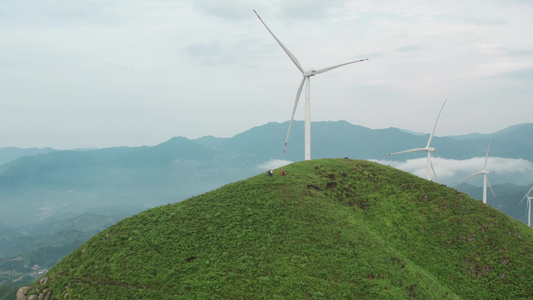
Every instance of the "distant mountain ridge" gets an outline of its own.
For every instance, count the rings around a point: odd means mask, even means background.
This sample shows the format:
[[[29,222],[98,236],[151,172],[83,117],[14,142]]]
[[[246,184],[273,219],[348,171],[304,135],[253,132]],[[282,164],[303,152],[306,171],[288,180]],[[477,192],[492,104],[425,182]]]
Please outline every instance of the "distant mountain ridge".
[[[263,172],[260,165],[273,160],[298,161],[303,159],[303,121],[294,121],[286,152],[282,155],[285,133],[289,123],[270,123],[252,128],[231,138],[204,137],[193,141],[183,137],[175,137],[156,146],[128,147],[118,147],[79,151],[69,150],[57,151],[47,148],[39,151],[46,153],[23,156],[0,166],[0,207],[8,220],[21,215],[16,207],[38,201],[59,209],[75,202],[78,208],[89,207],[133,205],[139,209],[169,202],[174,202],[224,184]],[[424,157],[417,153],[385,157],[387,153],[425,146],[429,135],[410,134],[396,128],[372,129],[342,121],[332,122],[313,122],[311,158],[347,157],[360,159],[391,160],[405,160]],[[495,133],[491,148],[491,157],[518,158],[533,161],[533,151],[529,151],[533,145],[533,123],[513,126]],[[461,160],[485,155],[490,135],[473,139],[443,137],[435,136],[432,145],[438,148],[433,157]],[[533,176],[529,182],[525,177],[525,184],[533,183]]]
[[[9,147],[0,148],[0,166],[10,161],[17,159],[21,157],[49,153],[56,150],[52,148],[27,148]]]
[[[420,141],[427,142],[428,134],[418,133],[392,127],[384,129],[372,129],[342,121],[330,121],[326,122],[313,122],[312,132],[313,144],[312,151],[317,153],[317,158],[322,158],[322,156],[336,151],[330,148],[342,148],[343,153],[353,154],[364,159],[381,157],[381,149],[386,150],[406,147],[410,147]],[[288,127],[288,122],[281,123],[271,122],[248,130],[238,134],[231,138],[220,138],[212,136],[206,136],[192,140],[182,137],[175,137],[154,147],[169,143],[178,143],[177,140],[188,141],[210,149],[225,150],[231,153],[244,153],[252,151],[273,156],[279,156],[284,143],[285,133]],[[526,123],[511,126],[494,133],[494,140],[511,141],[516,143],[505,147],[495,142],[493,151],[495,156],[508,157],[522,157],[529,160],[533,160],[532,150],[519,152],[507,148],[520,148],[524,146],[533,146],[533,123]],[[459,154],[455,151],[440,151],[440,149],[450,150],[457,146],[461,149],[486,147],[483,143],[490,138],[491,134],[474,133],[454,136],[439,136],[437,131],[434,141],[439,150],[435,155],[445,157],[452,157],[458,159],[470,156],[473,151],[466,151],[468,154]],[[24,148],[9,147],[0,149],[0,166],[8,162],[21,157],[49,153],[57,150],[50,148]],[[295,121],[289,141],[288,154],[290,160],[300,160],[300,154],[289,154],[299,152],[293,149],[303,147],[303,121]],[[141,146],[139,147],[120,147],[93,149],[84,149],[83,152],[104,151],[119,153],[122,149],[125,153],[153,147]],[[361,149],[357,142],[349,142],[350,139],[366,143],[364,148],[370,149],[371,151]],[[181,154],[185,155],[187,151],[182,150]],[[189,152],[194,152],[193,148],[189,148]],[[74,149],[71,151],[82,151]],[[352,145],[352,149],[347,147]]]
[[[8,157],[20,157],[0,166],[0,219],[20,222],[28,214],[21,207],[47,207],[46,213],[40,210],[31,213],[32,217],[24,222],[38,222],[42,218],[68,211],[72,205],[75,213],[83,213],[112,208],[125,207],[138,211],[161,204],[175,202],[219,186],[263,172],[265,163],[299,161],[303,159],[303,121],[294,121],[286,153],[282,153],[288,122],[280,123],[273,122],[255,127],[229,138],[204,137],[192,140],[182,137],[175,137],[155,146],[127,147],[58,151],[50,148],[40,149],[0,149],[0,154],[9,153]],[[316,159],[320,158],[343,157],[384,161],[419,159],[424,157],[419,152],[386,157],[385,154],[425,146],[429,135],[410,134],[398,128],[372,129],[342,121],[330,122],[313,122],[311,158]],[[490,156],[533,161],[533,123],[515,125],[494,133]],[[438,149],[433,157],[460,160],[485,156],[490,135],[481,135],[477,138],[447,137],[435,136],[432,145]],[[494,184],[507,182],[516,183],[517,177],[504,181],[506,174],[491,173],[490,178]],[[522,185],[533,184],[533,176],[518,177]]]
[[[526,134],[531,131],[532,123],[521,123],[523,124],[518,124],[510,126],[494,133],[492,133],[496,136],[503,136],[508,134],[517,135],[520,139],[524,133]],[[492,134],[471,133],[469,134],[461,135],[447,136],[447,137],[459,139],[479,139],[477,138],[489,139]]]

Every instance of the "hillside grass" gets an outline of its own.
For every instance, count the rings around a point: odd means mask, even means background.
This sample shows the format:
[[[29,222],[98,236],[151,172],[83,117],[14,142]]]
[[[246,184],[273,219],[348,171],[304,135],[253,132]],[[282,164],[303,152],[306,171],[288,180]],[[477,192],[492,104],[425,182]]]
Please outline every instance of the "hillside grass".
[[[124,220],[98,234],[59,263],[47,275],[49,281],[38,289],[54,290],[53,298],[61,298],[67,293],[71,299],[139,298],[154,299],[198,298],[241,299],[343,299],[350,298],[373,299],[448,299],[525,298],[533,296],[533,234],[529,228],[484,204],[457,191],[386,166],[366,161],[328,159],[302,162],[285,166],[286,175],[281,177],[281,169],[275,171],[272,177],[262,174],[174,204],[154,208]]]

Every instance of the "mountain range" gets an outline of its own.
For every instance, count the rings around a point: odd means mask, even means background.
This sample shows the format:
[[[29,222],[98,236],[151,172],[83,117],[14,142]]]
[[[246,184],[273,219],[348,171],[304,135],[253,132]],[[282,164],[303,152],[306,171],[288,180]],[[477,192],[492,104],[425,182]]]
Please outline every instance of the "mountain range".
[[[1,220],[14,226],[21,222],[31,222],[57,213],[72,212],[103,212],[126,206],[140,210],[162,204],[175,202],[225,184],[264,172],[270,164],[285,163],[303,159],[303,122],[295,121],[286,154],[281,153],[287,123],[270,123],[250,129],[231,138],[205,137],[193,140],[182,137],[175,137],[154,147],[121,147],[86,150],[55,151],[49,148],[33,149],[0,148],[0,156],[10,160],[0,166]],[[418,152],[386,157],[387,153],[425,146],[428,136],[409,133],[396,128],[374,130],[343,121],[333,122],[314,122],[312,134],[312,158],[348,157],[357,159],[374,160],[394,166],[394,162],[418,159],[424,161],[425,157]],[[512,183],[525,187],[533,184],[533,169],[528,169],[533,159],[533,123],[512,126],[495,133],[489,157],[519,159],[525,169],[521,172],[510,170],[501,174],[494,172],[488,176],[492,184]],[[474,136],[435,137],[432,143],[438,150],[434,154],[437,174],[439,169],[438,159],[464,160],[485,156],[490,136],[478,134]],[[463,174],[458,173],[455,177],[438,176],[437,181],[449,185]],[[481,187],[481,179],[476,185],[473,180],[468,182]],[[472,169],[470,174],[480,170]]]
[[[239,180],[253,176],[295,161],[303,160],[303,121],[295,121],[293,126],[286,153],[281,154],[288,123],[270,123],[247,130],[230,138],[204,137],[197,139],[174,137],[156,146],[122,147],[94,149],[55,150],[50,148],[36,149],[0,148],[0,253],[0,259],[8,259],[31,250],[26,247],[15,248],[11,245],[22,245],[35,236],[49,236],[47,243],[33,244],[40,249],[68,246],[64,243],[55,243],[59,238],[50,235],[49,224],[59,220],[74,219],[90,213],[100,217],[92,219],[100,226],[90,231],[105,229],[109,224],[107,217],[113,216],[113,222],[153,207],[177,202]],[[405,166],[410,164],[425,167],[425,155],[420,153],[390,156],[384,154],[425,146],[429,135],[407,132],[398,128],[372,129],[342,121],[332,122],[313,122],[311,158],[344,158],[372,160],[417,174],[420,170]],[[493,172],[488,176],[498,198],[489,197],[488,204],[525,223],[525,203],[518,204],[533,182],[533,123],[515,125],[494,133],[487,168]],[[432,145],[438,149],[433,156],[438,182],[459,189],[477,199],[481,198],[481,178],[453,185],[454,181],[481,169],[491,135],[483,134],[470,134],[465,136],[434,137]],[[37,264],[47,267],[42,261],[58,261],[51,253],[46,260],[28,260],[28,264]],[[75,239],[80,244],[91,233],[79,231]],[[468,161],[477,159],[471,169],[466,168]],[[451,168],[459,165],[461,170]]]

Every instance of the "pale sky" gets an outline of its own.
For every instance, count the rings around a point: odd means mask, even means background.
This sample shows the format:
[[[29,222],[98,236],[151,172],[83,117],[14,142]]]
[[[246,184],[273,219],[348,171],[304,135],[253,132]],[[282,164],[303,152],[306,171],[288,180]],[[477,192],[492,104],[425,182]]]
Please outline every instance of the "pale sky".
[[[420,1],[352,1],[330,0],[257,1],[243,0],[158,1],[126,0],[103,1],[0,0],[0,147],[50,147],[61,149],[96,147],[156,145],[175,136],[196,138],[207,135],[230,137],[256,126],[289,120],[301,74],[254,14],[255,8],[268,26],[306,68],[320,68],[364,58],[370,61],[352,64],[311,78],[311,116],[313,121],[345,121],[374,129],[394,127],[427,133],[431,131],[442,103],[447,100],[435,134],[439,136],[475,133],[491,133],[515,124],[533,122],[533,1],[474,0]],[[304,118],[303,96],[295,116],[298,121]]]

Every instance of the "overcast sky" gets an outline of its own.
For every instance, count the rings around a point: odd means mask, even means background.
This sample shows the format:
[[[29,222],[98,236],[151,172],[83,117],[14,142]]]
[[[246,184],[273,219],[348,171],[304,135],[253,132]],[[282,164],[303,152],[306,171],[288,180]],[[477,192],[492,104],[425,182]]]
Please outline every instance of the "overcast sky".
[[[371,1],[313,0],[269,1],[232,0],[168,1],[104,1],[0,0],[0,146],[69,148],[155,145],[176,136],[195,138],[207,135],[230,137],[255,126],[289,120],[301,74],[253,13],[254,8],[270,28],[306,68],[319,68],[364,58],[368,61],[350,65],[313,77],[311,81],[312,121],[341,120],[371,128],[396,127],[424,133],[430,132],[442,103],[448,98],[436,131],[436,136],[494,132],[519,123],[533,122],[533,2],[528,0]],[[302,100],[295,117],[303,120],[304,108]]]

